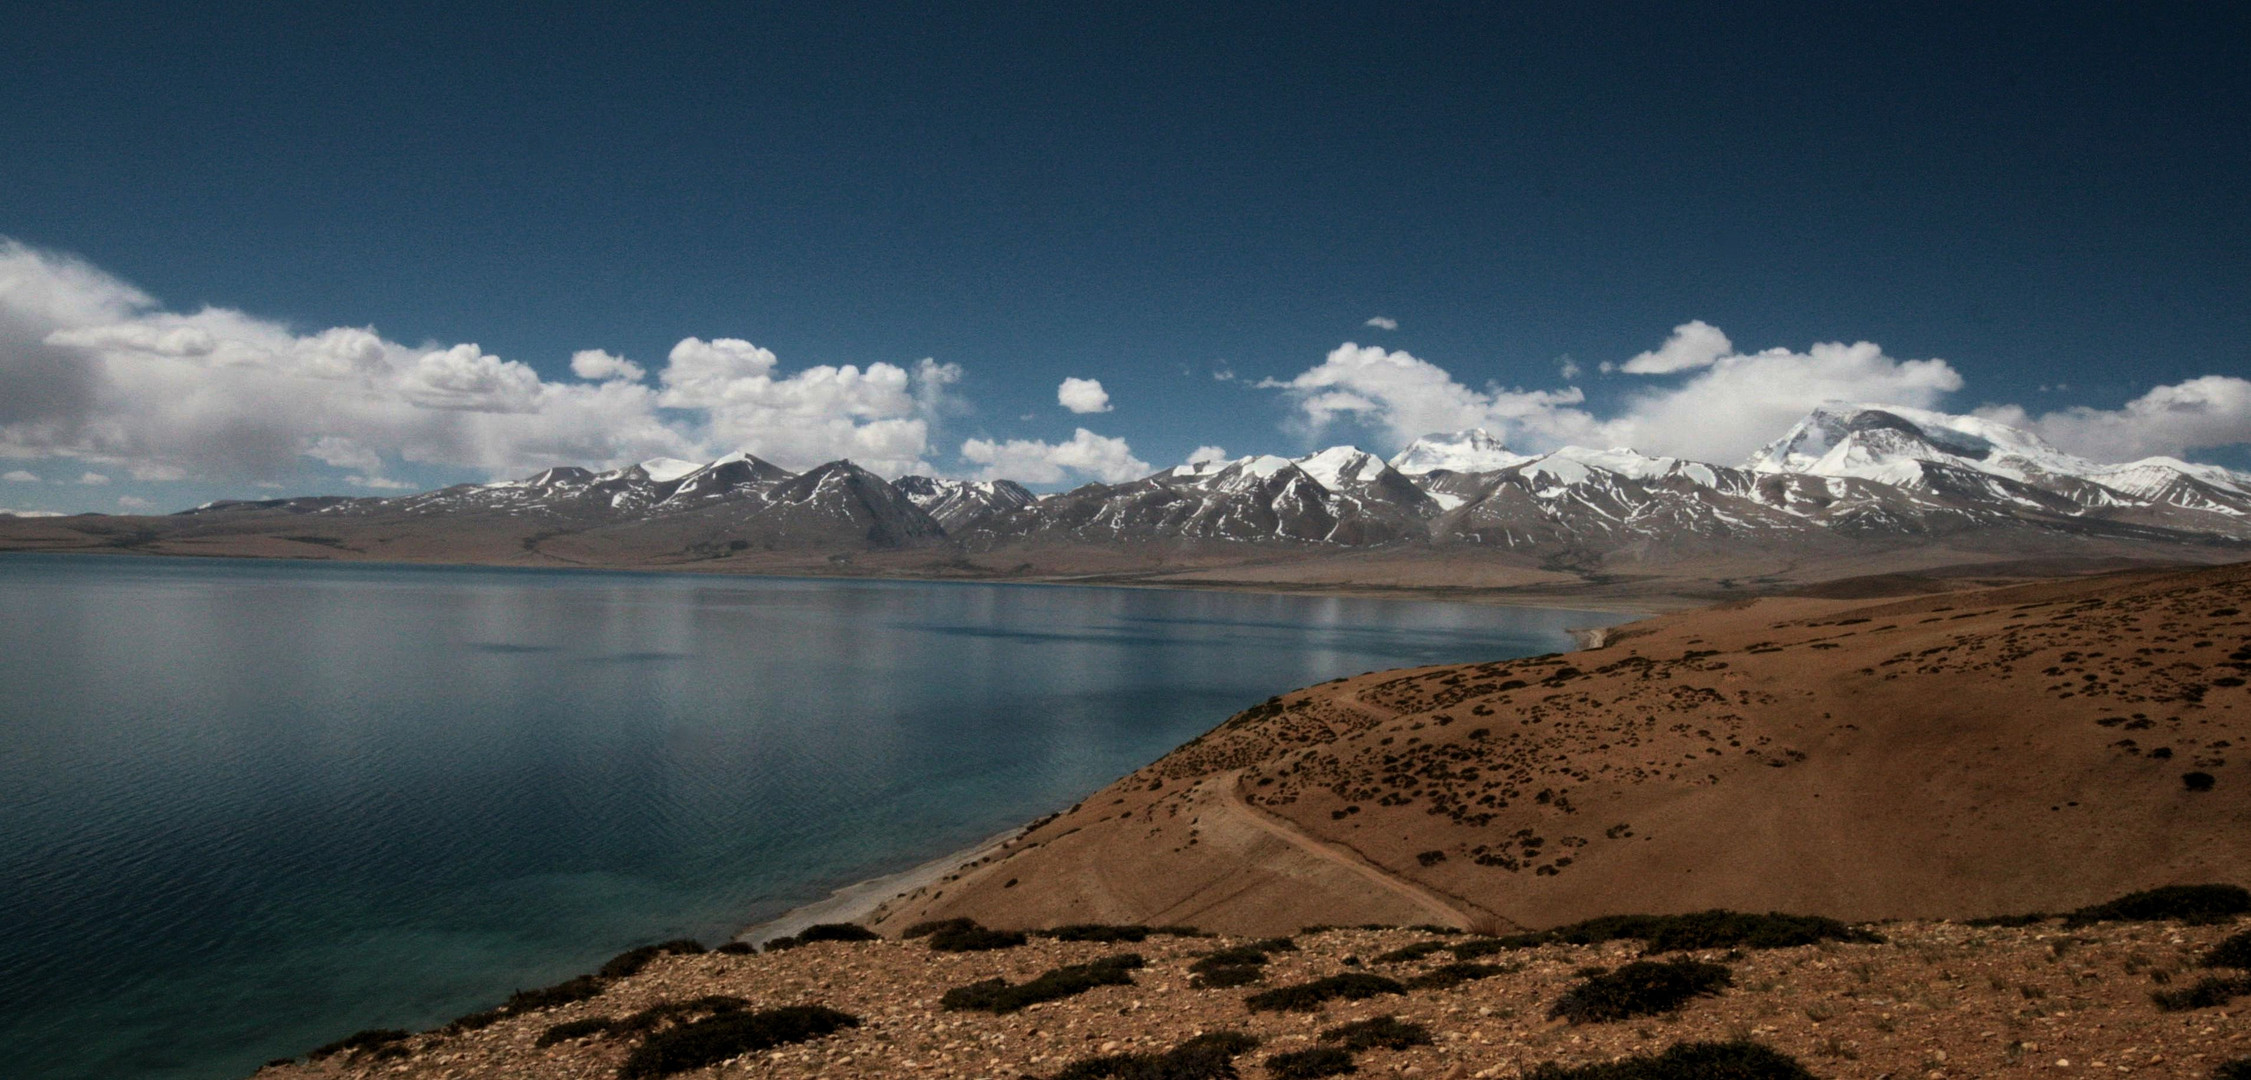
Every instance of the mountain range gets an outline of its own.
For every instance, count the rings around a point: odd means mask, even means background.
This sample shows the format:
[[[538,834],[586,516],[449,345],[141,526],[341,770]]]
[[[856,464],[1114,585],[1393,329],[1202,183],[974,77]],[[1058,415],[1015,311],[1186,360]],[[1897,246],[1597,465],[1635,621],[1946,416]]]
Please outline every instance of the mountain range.
[[[1388,460],[1346,445],[1295,458],[1266,455],[1186,464],[1134,480],[1037,495],[1010,480],[965,481],[918,475],[888,481],[845,460],[795,473],[743,452],[702,463],[663,458],[605,471],[561,466],[515,481],[457,486],[395,498],[318,497],[213,503],[162,518],[70,518],[0,526],[0,546],[69,548],[68,533],[147,550],[220,550],[236,554],[304,554],[306,544],[332,555],[675,566],[777,554],[842,563],[869,556],[912,557],[984,572],[1055,566],[1066,553],[1091,566],[1323,556],[1481,558],[1579,576],[1709,559],[1834,562],[1937,543],[1997,554],[2150,555],[2212,562],[2251,554],[2251,475],[2160,457],[2107,465],[2062,452],[2029,432],[1979,418],[1890,406],[1829,404],[1734,466],[1576,445],[1538,454],[1515,453],[1482,429],[1422,437]]]

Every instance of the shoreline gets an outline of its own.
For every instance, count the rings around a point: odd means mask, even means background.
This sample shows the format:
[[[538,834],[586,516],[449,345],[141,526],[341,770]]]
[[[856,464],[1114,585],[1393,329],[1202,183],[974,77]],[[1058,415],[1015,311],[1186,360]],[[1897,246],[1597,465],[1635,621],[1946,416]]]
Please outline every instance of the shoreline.
[[[963,866],[996,852],[1028,831],[1028,826],[1017,825],[969,846],[892,874],[881,875],[835,889],[825,898],[795,907],[772,919],[747,926],[733,935],[729,940],[761,946],[774,939],[792,936],[811,926],[824,923],[857,922],[881,908],[888,901],[919,888],[934,884]]]

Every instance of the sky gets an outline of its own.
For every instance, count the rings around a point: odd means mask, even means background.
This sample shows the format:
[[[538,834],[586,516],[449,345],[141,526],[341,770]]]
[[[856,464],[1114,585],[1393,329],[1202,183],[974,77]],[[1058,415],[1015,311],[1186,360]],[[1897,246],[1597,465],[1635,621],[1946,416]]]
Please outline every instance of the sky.
[[[11,3],[0,59],[0,510],[157,512],[220,498],[389,493],[536,471],[748,450],[795,469],[846,456],[881,473],[1016,478],[1043,489],[1128,478],[1199,456],[1305,452],[1345,441],[1389,454],[1420,433],[1483,426],[1525,452],[1578,442],[1735,463],[1823,400],[1868,401],[1991,415],[2100,461],[2162,454],[2251,468],[2251,92],[2243,5],[1198,5],[905,5],[49,4]]]

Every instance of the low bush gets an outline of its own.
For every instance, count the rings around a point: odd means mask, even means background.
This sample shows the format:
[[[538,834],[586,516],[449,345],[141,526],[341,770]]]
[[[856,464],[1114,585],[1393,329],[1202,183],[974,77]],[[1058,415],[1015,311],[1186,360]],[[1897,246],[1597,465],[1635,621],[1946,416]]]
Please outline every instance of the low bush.
[[[1407,979],[1406,985],[1411,989],[1450,989],[1465,982],[1489,977],[1522,969],[1520,965],[1497,965],[1466,962],[1454,962],[1436,967]]]
[[[1279,951],[1296,951],[1298,947],[1289,938],[1259,939],[1247,944],[1214,951],[1199,958],[1190,965],[1191,985],[1200,988],[1224,988],[1241,986],[1260,981],[1263,977],[1262,966],[1268,962],[1271,953]]]
[[[1406,988],[1398,980],[1363,972],[1353,972],[1322,978],[1306,983],[1282,987],[1249,995],[1244,1002],[1253,1011],[1309,1011],[1330,1000],[1360,1000],[1383,994],[1403,994]]]
[[[1989,916],[1965,920],[1965,925],[1980,928],[2017,928],[2036,924],[2058,917],[2047,913],[2034,912],[2025,914]]]
[[[1003,931],[987,929],[970,920],[960,920],[961,925],[952,925],[936,929],[927,935],[930,948],[937,951],[956,952],[989,951],[1017,947],[1027,943],[1028,936],[1020,931]]]
[[[853,923],[825,923],[809,926],[795,935],[772,940],[766,943],[765,948],[767,952],[782,951],[815,942],[829,941],[844,942],[861,942],[881,939],[881,935],[863,926]]]
[[[1762,1045],[1746,1041],[1679,1043],[1661,1053],[1568,1068],[1552,1062],[1539,1064],[1525,1074],[1526,1080],[1814,1080],[1813,1075],[1793,1058]]]
[[[1358,1071],[1353,1056],[1349,1051],[1336,1047],[1316,1047],[1303,1050],[1280,1053],[1268,1057],[1264,1063],[1270,1075],[1285,1080],[1301,1080],[1347,1074]]]
[[[1100,986],[1133,984],[1130,972],[1146,965],[1142,956],[1128,953],[1107,957],[1090,963],[1057,967],[1024,983],[1012,985],[1002,979],[991,979],[948,990],[940,998],[944,1009],[960,1011],[982,1011],[1003,1014],[1020,1010],[1032,1004],[1070,997]]]
[[[1696,996],[1714,994],[1731,983],[1731,973],[1725,966],[1682,958],[1667,962],[1635,961],[1609,973],[1590,976],[1566,992],[1550,1010],[1549,1018],[1562,1018],[1574,1024],[1617,1021],[1633,1017],[1674,1011]]]
[[[1320,1035],[1321,1041],[1338,1043],[1346,1049],[1355,1051],[1376,1048],[1404,1050],[1413,1046],[1434,1044],[1432,1036],[1423,1025],[1401,1021],[1391,1015],[1346,1024],[1323,1031]]]
[[[2251,1056],[2222,1063],[2213,1070],[2210,1080],[2251,1080]]]
[[[2066,920],[2074,926],[2104,921],[2156,921],[2177,919],[2194,923],[2215,921],[2251,912],[2251,892],[2235,885],[2206,884],[2168,886],[2132,893],[2106,903],[2085,907],[2070,913]]]
[[[617,1072],[621,1080],[664,1076],[722,1062],[742,1054],[810,1040],[861,1024],[853,1015],[820,1006],[791,1006],[754,1012],[730,1011],[652,1034],[628,1055]]]
[[[595,1017],[565,1022],[550,1026],[536,1039],[534,1046],[546,1047],[562,1042],[595,1035],[605,1035],[611,1032],[615,1023],[614,1019],[609,1017]]]
[[[913,939],[927,936],[942,931],[974,928],[979,925],[973,920],[966,918],[952,918],[948,919],[924,921],[909,926],[901,934],[902,939]]]
[[[508,998],[496,1012],[504,1016],[540,1010],[590,999],[602,993],[608,984],[604,979],[590,975],[581,975],[548,987],[517,991]]]
[[[1055,928],[1040,935],[1060,941],[1111,943],[1140,943],[1152,934],[1152,929],[1137,925],[1088,924],[1074,924]]]
[[[2206,977],[2189,987],[2176,990],[2154,992],[2151,997],[2161,1011],[2182,1011],[2227,1005],[2234,997],[2251,994],[2251,976],[2232,977]]]
[[[306,1055],[309,1059],[320,1059],[343,1053],[369,1050],[408,1039],[410,1032],[400,1029],[367,1029],[315,1048]]]
[[[621,1018],[599,1017],[561,1023],[548,1028],[534,1044],[540,1046],[592,1035],[603,1035],[623,1038],[652,1031],[667,1021],[681,1021],[703,1014],[713,1015],[741,1011],[750,1004],[742,998],[724,995],[707,995],[684,1001],[659,1003]]]
[[[1555,944],[1587,945],[1625,939],[1641,939],[1649,953],[1725,948],[1787,948],[1831,940],[1852,943],[1882,943],[1882,936],[1829,918],[1778,913],[1754,914],[1716,909],[1679,915],[1621,915],[1600,917],[1548,930],[1467,941],[1450,946],[1459,960],[1501,951]]]
[[[1430,940],[1411,944],[1373,957],[1375,963],[1397,963],[1418,961],[1438,952],[1450,949],[1452,944],[1446,941]]]
[[[2222,940],[2200,958],[2199,965],[2210,968],[2227,968],[2251,970],[2251,931],[2242,931]]]
[[[717,954],[728,955],[743,955],[755,953],[757,948],[750,943],[741,941],[730,941],[716,947],[712,951]]]
[[[1233,1080],[1238,1074],[1231,1060],[1259,1045],[1256,1038],[1239,1032],[1223,1031],[1196,1036],[1165,1052],[1153,1054],[1132,1053],[1107,1055],[1081,1059],[1064,1067],[1052,1080]]]
[[[636,974],[657,957],[669,954],[700,954],[706,951],[705,947],[693,939],[676,939],[656,944],[631,949],[612,958],[598,969],[597,975],[606,979],[622,979]]]

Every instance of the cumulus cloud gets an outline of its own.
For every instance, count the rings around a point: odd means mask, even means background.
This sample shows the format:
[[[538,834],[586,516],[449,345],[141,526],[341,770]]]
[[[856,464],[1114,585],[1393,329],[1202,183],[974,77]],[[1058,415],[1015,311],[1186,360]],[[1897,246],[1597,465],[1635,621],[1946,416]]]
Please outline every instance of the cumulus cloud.
[[[575,351],[570,360],[571,371],[580,378],[595,381],[623,380],[637,382],[646,377],[645,369],[639,364],[599,349]]]
[[[77,259],[0,239],[0,458],[67,458],[145,480],[213,479],[247,483],[277,483],[312,461],[352,473],[352,483],[384,489],[401,484],[386,475],[409,466],[441,466],[509,477],[557,464],[614,465],[655,456],[705,458],[741,448],[796,469],[847,456],[882,474],[927,468],[932,419],[953,407],[946,392],[962,372],[951,364],[816,366],[785,372],[771,351],[734,338],[682,339],[650,386],[644,366],[599,349],[571,357],[573,380],[547,381],[529,364],[489,353],[472,343],[408,346],[382,338],[373,328],[339,327],[308,333],[229,309],[170,312],[146,294]]]
[[[1057,483],[1072,475],[1113,483],[1136,479],[1155,471],[1148,463],[1133,457],[1126,439],[1098,435],[1084,428],[1078,428],[1071,440],[1057,444],[1021,439],[999,442],[972,438],[963,444],[960,456],[981,466],[978,479],[1012,479],[1028,483]]]
[[[1394,319],[1378,315],[1370,318],[1364,324],[1365,326],[1388,331],[1397,330],[1399,323]]]
[[[2125,461],[2156,455],[2180,457],[2199,449],[2251,443],[2251,379],[2212,375],[2154,388],[2115,410],[2078,407],[2032,416],[2017,406],[1989,406],[1978,413],[2011,425],[2029,428],[2060,448],[2100,461]]]
[[[1224,448],[1216,445],[1204,445],[1198,447],[1189,453],[1185,459],[1185,464],[1194,465],[1209,462],[1215,462],[1231,460],[1230,456]]]
[[[1301,423],[1317,432],[1342,421],[1372,428],[1399,446],[1425,433],[1485,427],[1519,449],[1544,451],[1561,445],[1630,446],[1649,452],[1728,462],[1742,458],[1817,405],[1833,400],[1870,401],[1929,408],[1962,385],[1961,375],[1943,360],[1897,360],[1871,342],[1817,344],[1802,352],[1779,348],[1748,354],[1708,355],[1718,332],[1691,331],[1692,323],[1674,332],[1670,364],[1695,360],[1684,383],[1634,391],[1614,414],[1603,418],[1585,407],[1584,393],[1574,386],[1550,390],[1466,386],[1439,366],[1406,353],[1348,343],[1331,352],[1323,363],[1289,380],[1269,380],[1261,385],[1282,390],[1293,400]],[[1634,359],[1666,354],[1664,347]]]
[[[26,470],[9,470],[4,474],[0,474],[0,480],[22,483],[40,483],[40,477]]]
[[[1112,411],[1109,396],[1098,380],[1066,377],[1058,387],[1057,398],[1061,405],[1074,414],[1102,413]]]
[[[1699,319],[1674,327],[1670,336],[1658,349],[1638,354],[1624,363],[1619,370],[1632,374],[1664,374],[1710,366],[1733,351],[1732,344],[1723,332]]]

